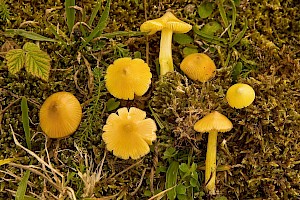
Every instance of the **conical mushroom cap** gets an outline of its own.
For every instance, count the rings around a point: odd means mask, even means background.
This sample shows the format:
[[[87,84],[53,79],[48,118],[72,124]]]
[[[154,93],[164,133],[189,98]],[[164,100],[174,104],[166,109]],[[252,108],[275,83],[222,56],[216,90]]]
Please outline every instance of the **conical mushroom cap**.
[[[196,53],[188,55],[184,58],[180,65],[180,68],[190,79],[195,80],[202,82],[205,82],[214,77],[216,73],[216,67],[214,62],[210,57],[203,53]]]
[[[170,12],[166,12],[163,16],[157,19],[149,20],[143,23],[140,28],[141,32],[149,32],[148,34],[150,35],[162,30],[163,28],[167,28],[172,30],[173,32],[178,33],[185,33],[191,30],[192,28],[192,26],[182,21],[177,18]]]
[[[254,101],[255,97],[255,92],[252,87],[246,84],[238,83],[233,85],[227,90],[226,97],[228,103],[231,107],[240,109],[248,106]]]
[[[226,132],[231,130],[233,126],[231,122],[227,117],[220,113],[216,111],[213,112],[208,114],[201,119],[195,123],[194,128],[195,131],[200,132],[208,132],[213,131],[222,132]]]
[[[142,96],[148,89],[150,85],[152,76],[149,66],[141,59],[132,59],[128,57],[120,58],[116,60],[107,68],[107,72],[105,76],[106,86],[107,90],[115,97],[120,99],[131,100],[133,99],[135,94],[138,96]]]
[[[80,104],[76,97],[72,94],[68,92],[57,92],[48,97],[43,104],[40,110],[39,116],[40,118],[40,125],[42,129],[47,136],[51,138],[60,138],[68,136],[75,132],[79,125],[81,120],[82,114],[82,109]]]

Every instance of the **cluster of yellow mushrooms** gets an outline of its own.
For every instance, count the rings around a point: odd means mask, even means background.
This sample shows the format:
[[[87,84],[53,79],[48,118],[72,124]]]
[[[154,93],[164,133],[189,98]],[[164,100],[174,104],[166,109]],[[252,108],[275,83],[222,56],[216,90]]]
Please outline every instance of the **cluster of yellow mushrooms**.
[[[103,128],[103,132],[102,137],[109,151],[112,151],[114,155],[123,159],[137,159],[149,153],[150,149],[149,147],[156,138],[156,132],[157,128],[154,120],[146,117],[146,112],[134,107],[128,108],[124,107],[117,110],[117,114],[115,113],[110,114]],[[136,96],[141,96],[146,93],[150,85],[152,76],[149,66],[141,59],[133,59],[126,57],[115,60],[107,69],[105,78],[107,90],[115,97],[120,99],[131,100]],[[75,132],[80,123],[82,115],[82,111],[80,103],[73,94],[66,92],[58,92],[48,97],[42,106],[40,112],[40,125],[45,134],[51,138],[62,138],[70,135]],[[171,12],[167,12],[165,15],[157,19],[147,21],[141,25],[141,31],[151,34],[161,31],[161,38],[159,59],[160,65],[160,75],[162,76],[168,72],[174,71],[172,57],[172,32],[185,33],[191,30],[192,26],[175,17]],[[213,194],[215,190],[216,164],[217,133],[230,131],[233,126],[229,119],[217,111],[214,111],[201,119],[194,125],[194,129],[199,132],[209,132],[207,149],[205,175],[205,183],[207,191]],[[204,53],[196,53],[186,56],[180,65],[180,69],[191,79],[195,81],[206,82],[213,78],[216,73],[216,66],[212,59]],[[230,106],[238,109],[248,106],[254,101],[255,93],[253,89],[248,84],[237,83],[229,88],[226,94],[226,100]]]

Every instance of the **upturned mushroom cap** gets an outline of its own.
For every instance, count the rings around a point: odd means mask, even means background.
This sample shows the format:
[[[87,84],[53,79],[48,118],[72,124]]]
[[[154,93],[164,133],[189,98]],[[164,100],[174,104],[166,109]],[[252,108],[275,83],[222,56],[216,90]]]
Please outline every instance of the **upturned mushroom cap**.
[[[127,159],[131,157],[133,159],[137,159],[145,155],[151,151],[149,147],[156,138],[156,133],[157,128],[155,122],[150,118],[146,118],[146,112],[132,106],[129,110],[125,107],[121,108],[117,112],[118,114],[114,113],[110,114],[107,120],[106,124],[103,128],[103,132],[102,137],[105,143],[108,150],[113,152],[114,155],[123,159]]]
[[[226,94],[226,98],[228,103],[231,107],[239,109],[242,108],[249,106],[254,100],[255,98],[255,92],[252,87],[246,84],[241,83],[237,83],[237,84],[232,85],[228,90]]]
[[[214,62],[210,57],[203,53],[195,53],[189,55],[184,58],[180,65],[180,69],[191,79],[196,81],[205,82],[214,77],[216,73],[216,67]]]
[[[141,59],[132,59],[128,57],[120,58],[116,60],[107,68],[107,72],[105,76],[106,86],[107,90],[115,97],[120,99],[131,100],[133,99],[135,94],[141,97],[147,91],[150,85],[152,76],[149,66]]]
[[[39,116],[40,118],[40,125],[42,129],[47,136],[51,138],[60,138],[68,136],[75,132],[79,125],[81,120],[82,114],[82,109],[80,104],[76,97],[72,94],[68,92],[57,92],[48,97],[43,104],[40,110]]]
[[[175,33],[185,33],[191,30],[192,28],[192,26],[182,21],[177,18],[170,12],[166,12],[163,16],[157,19],[149,20],[143,23],[140,28],[141,32],[148,32],[148,35],[154,34],[158,31],[160,31],[164,28],[166,28],[170,29]]]
[[[220,113],[216,111],[212,111],[214,112],[208,114],[201,119],[195,123],[194,128],[195,131],[204,133],[205,132],[215,131],[220,132],[227,132],[231,130],[233,126],[231,122],[227,117]]]

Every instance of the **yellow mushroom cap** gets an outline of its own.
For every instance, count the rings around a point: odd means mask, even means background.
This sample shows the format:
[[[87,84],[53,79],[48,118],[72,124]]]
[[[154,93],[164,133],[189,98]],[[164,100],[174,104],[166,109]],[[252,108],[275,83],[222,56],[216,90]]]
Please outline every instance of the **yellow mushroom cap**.
[[[220,113],[216,111],[212,111],[214,112],[208,114],[201,119],[195,123],[194,128],[195,131],[204,133],[205,132],[215,131],[220,132],[226,132],[231,130],[233,126],[231,122],[227,117]]]
[[[157,129],[155,122],[150,118],[146,118],[146,112],[134,107],[131,107],[128,112],[128,109],[124,107],[117,110],[118,114],[114,113],[110,114],[107,120],[106,124],[103,128],[104,134],[103,132],[102,137],[107,146],[108,151],[113,151],[114,155],[123,159],[127,159],[130,157],[133,159],[137,159],[149,153],[150,149],[149,147],[156,138],[156,134],[155,133]]]
[[[189,55],[184,58],[180,65],[180,69],[191,79],[196,81],[205,82],[214,77],[216,73],[216,67],[214,62],[210,57],[203,53],[195,53]]]
[[[60,138],[68,136],[75,132],[79,125],[81,120],[82,114],[82,109],[80,104],[76,97],[72,94],[68,92],[57,92],[48,97],[43,104],[40,110],[39,116],[40,118],[40,125],[42,129],[47,136],[51,138]]]
[[[240,109],[248,106],[254,101],[255,97],[255,92],[252,87],[246,84],[238,83],[233,85],[227,90],[226,97],[228,103],[231,107]]]
[[[177,18],[170,12],[166,12],[163,16],[157,19],[149,20],[143,23],[140,28],[141,32],[149,32],[148,35],[150,35],[162,30],[163,28],[167,28],[172,30],[173,32],[178,33],[185,33],[191,30],[192,28],[192,26],[185,22]]]
[[[132,59],[128,57],[120,58],[114,61],[114,63],[109,66],[105,77],[107,90],[115,97],[120,99],[131,100],[134,98],[134,94],[141,96],[146,93],[150,85],[152,76],[149,66],[141,59]]]

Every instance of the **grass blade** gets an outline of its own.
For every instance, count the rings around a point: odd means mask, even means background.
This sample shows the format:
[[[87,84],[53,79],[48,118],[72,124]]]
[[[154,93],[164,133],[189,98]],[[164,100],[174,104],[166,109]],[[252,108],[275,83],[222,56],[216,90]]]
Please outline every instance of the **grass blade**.
[[[218,7],[222,20],[225,26],[225,28],[228,28],[229,26],[229,24],[226,14],[223,4],[223,0],[219,0]],[[228,34],[230,39],[231,39],[231,32],[229,28],[228,30]]]
[[[54,39],[48,38],[39,34],[29,31],[28,31],[21,29],[7,29],[5,32],[5,34],[12,35],[12,36],[17,35],[19,35],[26,38],[37,41],[43,41],[54,42],[58,42],[58,41]]]
[[[72,31],[72,29],[75,23],[75,9],[70,7],[75,6],[75,0],[65,0],[65,10],[66,14],[67,24],[69,31],[70,34]]]
[[[230,29],[231,27],[231,32],[235,31],[234,30],[235,25],[236,21],[237,13],[235,3],[233,0],[231,0],[232,6],[232,20],[231,25]]]
[[[210,35],[206,34],[202,32],[195,26],[194,25],[193,30],[196,34],[200,36],[200,38],[207,42],[218,45],[222,47],[226,47],[227,41],[225,39]]]
[[[26,142],[28,149],[31,149],[31,137],[30,132],[29,123],[28,108],[27,101],[26,97],[22,97],[21,105],[22,117],[23,128],[25,133]]]
[[[18,188],[16,192],[15,200],[23,200],[25,199],[25,195],[27,186],[28,178],[29,180],[30,171],[27,170],[24,174],[24,175],[19,184]]]
[[[234,42],[231,42],[229,46],[230,48],[237,44],[243,37],[248,27],[248,23],[246,18],[245,20],[245,24],[241,32],[238,33],[236,37],[233,41]]]
[[[146,35],[146,33],[138,31],[114,31],[116,32],[108,33],[101,34],[101,37],[106,38],[110,38],[122,36],[137,36]]]
[[[95,28],[85,40],[85,41],[81,47],[80,50],[84,47],[85,47],[87,43],[88,43],[93,39],[99,35],[102,34],[103,31],[106,26],[107,21],[109,16],[110,6],[110,0],[107,0],[107,2],[104,10],[96,27]]]
[[[98,0],[96,5],[92,11],[92,12],[91,16],[88,22],[88,25],[91,27],[93,23],[94,19],[96,16],[102,5],[102,0]]]

